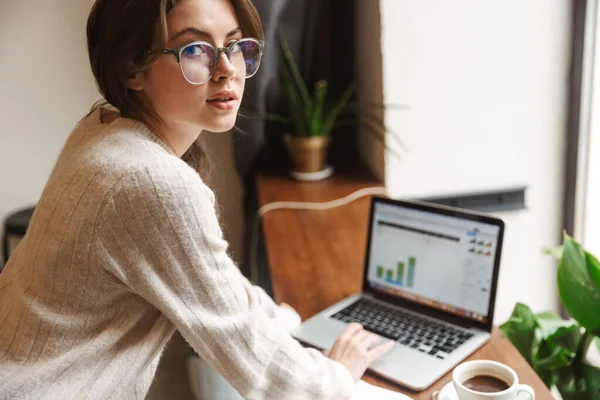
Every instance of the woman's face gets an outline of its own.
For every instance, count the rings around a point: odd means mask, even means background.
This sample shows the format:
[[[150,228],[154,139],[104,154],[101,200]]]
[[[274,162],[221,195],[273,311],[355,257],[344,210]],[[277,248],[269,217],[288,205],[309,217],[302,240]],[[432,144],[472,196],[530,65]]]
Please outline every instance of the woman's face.
[[[164,54],[135,79],[138,83],[137,89],[142,89],[153,108],[167,125],[176,125],[195,129],[199,132],[205,129],[214,132],[224,132],[233,128],[244,90],[245,80],[245,70],[240,71],[230,62],[225,54],[221,53],[213,77],[207,82],[200,85],[193,85],[184,78],[176,57],[170,54]],[[225,47],[242,37],[235,11],[229,0],[182,0],[167,15],[168,37],[167,49],[176,48],[195,41],[204,41],[210,43],[217,48]],[[183,54],[182,57],[194,57],[194,49],[188,54]]]

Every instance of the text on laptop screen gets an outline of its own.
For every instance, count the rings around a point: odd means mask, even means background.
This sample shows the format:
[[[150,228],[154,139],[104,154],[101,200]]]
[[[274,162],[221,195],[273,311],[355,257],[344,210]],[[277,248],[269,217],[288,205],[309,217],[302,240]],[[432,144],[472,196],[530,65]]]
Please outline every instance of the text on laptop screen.
[[[393,205],[377,203],[374,210],[367,276],[369,284],[375,290],[481,322],[487,322],[495,259],[498,242],[499,227],[481,222]]]

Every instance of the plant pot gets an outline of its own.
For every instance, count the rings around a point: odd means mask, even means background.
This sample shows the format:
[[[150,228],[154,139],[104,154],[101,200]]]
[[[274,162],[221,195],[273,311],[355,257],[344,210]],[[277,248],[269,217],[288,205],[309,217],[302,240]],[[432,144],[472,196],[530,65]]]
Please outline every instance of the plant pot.
[[[331,167],[325,164],[330,140],[328,136],[300,137],[295,137],[287,133],[284,137],[284,141],[292,159],[293,167],[292,176],[298,179],[305,179],[309,180],[322,179],[331,175],[332,171]]]
[[[193,397],[197,400],[243,400],[243,398],[223,376],[215,369],[202,359],[196,355],[190,355],[187,360],[187,369]]]

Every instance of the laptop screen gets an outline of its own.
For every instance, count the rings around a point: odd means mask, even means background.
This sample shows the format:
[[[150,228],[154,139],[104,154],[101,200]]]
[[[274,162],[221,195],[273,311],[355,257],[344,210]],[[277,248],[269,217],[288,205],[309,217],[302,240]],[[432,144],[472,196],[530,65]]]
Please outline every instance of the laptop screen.
[[[367,283],[374,290],[479,322],[487,323],[496,254],[500,232],[499,226],[457,217],[419,210],[395,204],[375,203],[368,262]]]

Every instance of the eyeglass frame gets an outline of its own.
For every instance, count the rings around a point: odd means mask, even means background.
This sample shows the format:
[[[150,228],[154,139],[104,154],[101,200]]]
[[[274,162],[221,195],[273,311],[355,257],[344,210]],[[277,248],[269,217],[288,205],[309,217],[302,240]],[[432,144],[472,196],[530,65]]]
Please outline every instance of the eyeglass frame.
[[[255,38],[247,37],[235,41],[224,47],[215,47],[212,43],[205,41],[196,41],[174,48],[161,50],[161,54],[170,54],[176,57],[182,75],[187,82],[194,85],[201,85],[210,81],[216,72],[222,53],[226,55],[227,60],[231,63],[230,57],[231,51],[231,47],[242,41],[251,41],[256,42],[259,46],[260,57],[259,58],[259,63],[255,73],[245,79],[251,78],[253,76],[257,73],[261,65],[264,52],[264,42]],[[215,50],[215,57],[212,61],[214,68],[209,77],[205,82],[197,83],[193,82],[188,79],[183,71],[183,67],[181,61],[181,55],[184,49],[190,46],[200,44],[207,45]]]

